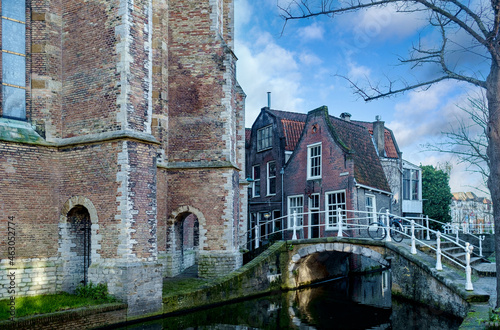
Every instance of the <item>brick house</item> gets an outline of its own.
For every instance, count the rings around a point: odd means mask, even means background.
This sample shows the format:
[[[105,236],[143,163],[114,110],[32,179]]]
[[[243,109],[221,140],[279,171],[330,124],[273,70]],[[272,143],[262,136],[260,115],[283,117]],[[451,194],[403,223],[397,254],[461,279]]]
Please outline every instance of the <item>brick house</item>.
[[[247,176],[251,184],[249,191],[249,202],[250,224],[268,222],[260,227],[260,234],[265,239],[267,234],[282,228],[287,230],[285,236],[290,239],[292,225],[289,216],[294,212],[306,214],[299,217],[300,237],[306,238],[334,236],[338,233],[337,210],[344,209],[366,211],[372,213],[384,209],[391,209],[391,201],[392,193],[371,135],[365,127],[350,121],[350,117],[345,115],[340,118],[329,116],[327,107],[323,106],[306,114],[294,113],[263,108],[258,117],[247,134]],[[282,215],[289,215],[280,220],[270,221],[278,218]],[[326,214],[318,212],[328,210]]]
[[[16,269],[16,295],[31,295],[73,290],[78,283],[107,282],[110,293],[127,303],[131,315],[153,312],[161,308],[162,277],[174,275],[197,262],[200,276],[211,277],[225,274],[239,267],[242,262],[239,246],[240,232],[246,228],[246,189],[244,177],[244,94],[236,79],[236,58],[234,54],[233,0],[171,1],[80,0],[4,1],[0,3],[2,14],[2,85],[0,117],[0,224],[5,235],[0,242],[1,273]],[[0,298],[7,298],[8,277],[1,275]],[[7,231],[15,232],[15,246],[8,245]]]

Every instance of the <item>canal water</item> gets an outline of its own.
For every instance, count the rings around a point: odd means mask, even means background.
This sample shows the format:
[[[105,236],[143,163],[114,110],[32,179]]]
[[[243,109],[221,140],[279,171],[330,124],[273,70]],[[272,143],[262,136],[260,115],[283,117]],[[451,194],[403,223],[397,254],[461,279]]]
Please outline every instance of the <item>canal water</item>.
[[[121,328],[134,330],[145,329],[288,329],[435,329],[458,329],[462,320],[444,312],[395,297],[391,297],[390,271],[351,276],[317,284],[305,289],[276,294],[202,310],[163,318],[158,320],[131,325]]]

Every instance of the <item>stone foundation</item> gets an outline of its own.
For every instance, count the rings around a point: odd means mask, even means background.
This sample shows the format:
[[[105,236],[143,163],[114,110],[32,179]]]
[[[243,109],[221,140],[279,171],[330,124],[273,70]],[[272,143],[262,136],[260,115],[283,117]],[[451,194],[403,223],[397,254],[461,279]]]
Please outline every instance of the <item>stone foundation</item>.
[[[53,294],[61,291],[63,279],[62,272],[62,262],[56,258],[34,258],[32,259],[16,260],[13,266],[9,266],[9,259],[4,259],[0,265],[0,299],[8,299],[12,294],[11,290],[15,290],[15,296],[31,296],[45,294]]]
[[[150,262],[104,262],[102,263],[93,263],[89,269],[89,279],[95,283],[107,283],[109,293],[128,305],[127,316],[133,316],[144,315],[156,312],[161,311],[162,307],[162,283],[161,264]]]
[[[158,263],[161,264],[162,274],[163,277],[173,277],[181,273],[186,269],[196,264],[198,260],[198,251],[193,249],[189,249],[182,252],[178,251],[174,253],[159,253],[158,259]]]
[[[243,258],[241,253],[234,251],[230,252],[224,251],[199,251],[198,264],[198,273],[199,277],[208,278],[213,278],[223,276],[237,269],[242,266]]]

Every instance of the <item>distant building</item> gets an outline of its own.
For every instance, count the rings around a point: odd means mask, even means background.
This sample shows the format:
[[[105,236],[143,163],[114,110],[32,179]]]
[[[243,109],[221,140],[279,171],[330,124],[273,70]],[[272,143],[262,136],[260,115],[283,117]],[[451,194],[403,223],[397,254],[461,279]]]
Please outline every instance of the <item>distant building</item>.
[[[263,108],[251,129],[247,129],[246,161],[247,177],[251,183],[249,193],[250,226],[260,224],[260,235],[265,239],[269,233],[284,229],[287,237],[291,237],[291,213],[306,214],[298,218],[300,237],[307,238],[330,236],[337,236],[338,228],[337,210],[353,210],[371,213],[374,221],[378,210],[387,210],[401,215],[405,205],[404,200],[420,202],[420,208],[410,209],[416,213],[421,214],[421,177],[419,168],[403,161],[392,132],[384,127],[384,123],[378,120],[374,123],[351,121],[348,113],[341,114],[340,118],[328,115],[328,108],[324,106],[305,114],[274,110],[267,107]],[[277,220],[283,215],[289,215],[283,220]]]
[[[494,222],[493,218],[492,201],[484,197],[479,197],[472,192],[454,192],[451,204],[451,208],[452,224],[457,225],[461,228],[467,231],[476,232],[480,233],[491,230]]]

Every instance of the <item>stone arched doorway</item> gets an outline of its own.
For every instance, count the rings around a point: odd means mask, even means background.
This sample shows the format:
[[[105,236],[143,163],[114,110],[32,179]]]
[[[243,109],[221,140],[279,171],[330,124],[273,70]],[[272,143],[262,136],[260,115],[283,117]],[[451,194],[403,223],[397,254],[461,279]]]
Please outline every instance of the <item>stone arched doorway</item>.
[[[77,205],[70,210],[67,215],[67,228],[68,240],[71,241],[69,254],[68,267],[73,274],[73,281],[76,285],[81,284],[88,285],[88,270],[91,263],[91,227],[90,214],[86,208],[81,205]]]
[[[179,272],[182,272],[188,268],[196,265],[198,260],[199,240],[199,221],[195,213],[185,212],[177,216],[174,223],[175,252],[179,260]]]
[[[102,237],[98,232],[99,228],[96,208],[90,200],[82,196],[73,196],[66,201],[61,210],[59,225],[59,250],[62,263],[62,290],[68,292],[74,292],[75,288],[80,284],[85,284],[89,283],[89,268],[93,262],[97,262],[100,257],[97,251],[100,247]]]

